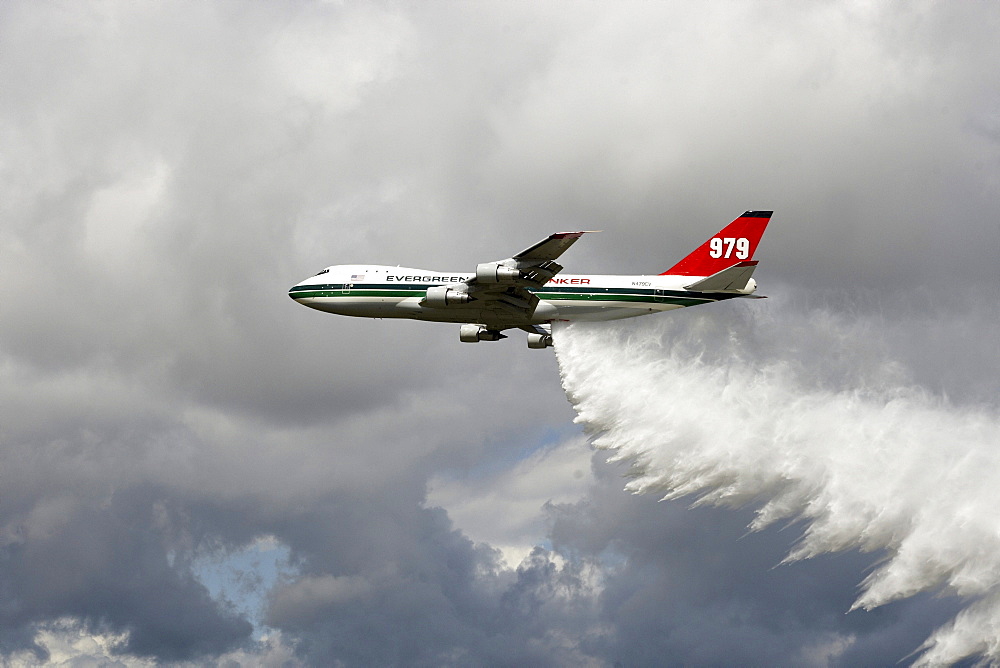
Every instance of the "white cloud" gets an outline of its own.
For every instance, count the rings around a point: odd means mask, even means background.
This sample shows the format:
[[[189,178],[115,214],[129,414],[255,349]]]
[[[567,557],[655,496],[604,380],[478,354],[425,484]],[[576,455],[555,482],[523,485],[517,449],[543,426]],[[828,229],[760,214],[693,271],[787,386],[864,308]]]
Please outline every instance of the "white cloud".
[[[590,464],[591,448],[583,436],[572,438],[537,451],[503,470],[459,477],[453,474],[440,474],[431,479],[426,504],[445,508],[456,526],[475,541],[488,543],[501,550],[508,565],[512,567],[520,563],[534,547],[545,542],[548,516],[546,512],[547,504],[575,503],[584,497],[593,482]]]

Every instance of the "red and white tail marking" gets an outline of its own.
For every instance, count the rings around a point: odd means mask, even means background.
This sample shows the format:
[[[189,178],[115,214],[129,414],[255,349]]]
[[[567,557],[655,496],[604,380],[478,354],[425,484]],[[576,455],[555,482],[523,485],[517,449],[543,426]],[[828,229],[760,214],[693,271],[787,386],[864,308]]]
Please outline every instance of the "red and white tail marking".
[[[739,263],[751,260],[773,212],[769,211],[747,211],[708,240],[681,261],[660,275],[710,276]]]

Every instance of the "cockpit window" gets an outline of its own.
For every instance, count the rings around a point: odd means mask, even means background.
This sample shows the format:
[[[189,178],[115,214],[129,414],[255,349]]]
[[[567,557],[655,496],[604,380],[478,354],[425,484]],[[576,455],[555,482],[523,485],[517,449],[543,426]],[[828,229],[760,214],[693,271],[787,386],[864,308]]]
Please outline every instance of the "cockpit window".
[[[317,276],[328,273],[329,272],[329,268],[326,268],[316,274],[316,276]]]

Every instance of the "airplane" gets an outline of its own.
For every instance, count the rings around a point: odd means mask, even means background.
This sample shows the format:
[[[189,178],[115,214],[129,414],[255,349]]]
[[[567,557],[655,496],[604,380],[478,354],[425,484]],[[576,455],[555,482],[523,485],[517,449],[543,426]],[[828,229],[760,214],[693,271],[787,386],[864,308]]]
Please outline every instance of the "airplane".
[[[328,313],[369,318],[401,318],[461,324],[459,336],[461,342],[497,341],[507,337],[503,332],[516,327],[527,332],[527,347],[540,350],[553,345],[551,323],[558,321],[597,321],[621,319],[737,298],[756,298],[756,282],[752,275],[758,262],[752,258],[773,211],[746,211],[667,271],[656,275],[563,275],[556,259],[588,231],[556,233],[505,260],[478,264],[474,272],[446,272],[378,265],[333,265],[290,288],[289,296],[300,304]]]

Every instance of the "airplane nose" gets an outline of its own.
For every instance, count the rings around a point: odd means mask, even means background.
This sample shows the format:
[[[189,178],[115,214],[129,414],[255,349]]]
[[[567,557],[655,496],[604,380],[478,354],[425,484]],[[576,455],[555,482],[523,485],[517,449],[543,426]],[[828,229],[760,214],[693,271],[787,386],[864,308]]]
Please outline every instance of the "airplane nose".
[[[289,297],[299,303],[303,303],[305,286],[301,283],[299,283],[289,289],[288,293]]]

